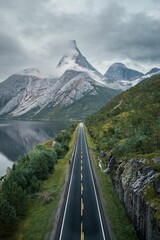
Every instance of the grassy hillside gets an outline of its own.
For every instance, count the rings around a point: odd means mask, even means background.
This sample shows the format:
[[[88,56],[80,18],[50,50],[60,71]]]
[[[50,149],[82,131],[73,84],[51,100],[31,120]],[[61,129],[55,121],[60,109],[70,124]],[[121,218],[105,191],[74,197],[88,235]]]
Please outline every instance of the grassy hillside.
[[[101,110],[87,119],[86,124],[92,137],[93,137],[97,145],[97,147],[108,152],[116,157],[131,156],[149,154],[156,155],[160,153],[160,75],[147,79],[127,91],[122,93],[116,97],[111,101]]]

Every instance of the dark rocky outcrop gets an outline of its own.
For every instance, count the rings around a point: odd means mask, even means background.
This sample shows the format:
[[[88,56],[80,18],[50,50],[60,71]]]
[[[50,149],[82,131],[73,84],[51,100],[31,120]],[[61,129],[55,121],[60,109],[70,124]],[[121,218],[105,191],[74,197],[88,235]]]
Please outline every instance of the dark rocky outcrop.
[[[153,185],[156,192],[160,194],[160,177],[158,178],[153,181]]]

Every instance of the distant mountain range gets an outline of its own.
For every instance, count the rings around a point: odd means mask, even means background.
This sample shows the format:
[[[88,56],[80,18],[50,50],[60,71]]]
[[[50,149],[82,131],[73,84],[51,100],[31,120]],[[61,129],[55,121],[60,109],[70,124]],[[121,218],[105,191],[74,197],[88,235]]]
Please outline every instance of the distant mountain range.
[[[116,63],[111,66],[104,75],[103,75],[94,68],[81,53],[77,46],[76,41],[71,41],[67,50],[59,62],[55,70],[55,76],[46,77],[37,69],[26,69],[11,76],[0,84],[0,117],[7,118],[48,119],[61,118],[75,118],[77,119],[85,117],[101,108],[110,100],[123,90],[125,90],[141,81],[143,79],[160,73],[160,69],[155,68],[146,74],[141,73],[132,69],[127,68],[123,63]]]

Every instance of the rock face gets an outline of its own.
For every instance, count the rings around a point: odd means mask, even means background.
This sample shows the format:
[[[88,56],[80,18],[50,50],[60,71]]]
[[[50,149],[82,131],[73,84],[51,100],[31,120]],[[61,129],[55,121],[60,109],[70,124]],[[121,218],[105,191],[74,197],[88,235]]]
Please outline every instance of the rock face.
[[[148,165],[147,160],[143,159],[132,159],[128,161],[122,161],[110,170],[111,177],[115,188],[118,194],[121,201],[123,202],[129,217],[132,221],[137,232],[139,239],[144,240],[160,240],[160,226],[159,207],[160,201],[159,197],[160,185],[160,179],[158,178],[159,174],[156,170],[153,170],[151,166]]]
[[[156,179],[155,179],[153,183],[154,188],[157,193],[160,194],[160,177]]]
[[[95,69],[87,60],[82,54],[78,48],[75,40],[73,40],[69,42],[68,47],[65,53],[62,57],[57,66],[56,70],[57,76],[61,76],[67,70],[77,71],[86,73],[92,78],[103,83],[103,78],[102,74]]]
[[[143,73],[137,71],[129,68],[125,65],[121,63],[113,63],[115,64],[111,65],[107,71],[104,76],[108,78],[112,78],[113,79],[116,81],[124,80],[128,80],[131,81],[143,76]]]
[[[25,75],[19,74],[13,75],[6,80],[0,84],[0,116],[9,117],[38,118],[38,119],[45,118],[54,118],[58,117],[62,113],[62,109],[67,111],[62,117],[66,117],[79,118],[79,116],[85,116],[94,112],[98,110],[106,104],[106,102],[112,98],[119,93],[119,91],[109,88],[106,85],[99,82],[90,77],[90,75],[86,72],[77,71],[71,70],[66,70],[62,76],[58,78],[40,78],[36,76],[31,75],[25,72]],[[90,105],[89,109],[85,108]],[[68,107],[70,107],[69,112]]]
[[[152,68],[150,71],[145,74],[146,75],[156,74],[160,72],[160,68]]]
[[[113,63],[108,69],[104,75],[105,79],[103,80],[111,87],[124,90],[129,89],[129,88],[134,86],[143,79],[144,74],[140,72],[133,69],[128,68],[127,66],[122,63]]]
[[[143,73],[133,69],[127,67],[125,64],[121,63],[113,63],[108,69],[104,75],[104,80],[108,86],[112,87],[113,88],[125,90],[130,88],[134,86],[143,80],[159,74],[160,74],[160,69],[158,68],[153,68],[148,72],[144,74]]]

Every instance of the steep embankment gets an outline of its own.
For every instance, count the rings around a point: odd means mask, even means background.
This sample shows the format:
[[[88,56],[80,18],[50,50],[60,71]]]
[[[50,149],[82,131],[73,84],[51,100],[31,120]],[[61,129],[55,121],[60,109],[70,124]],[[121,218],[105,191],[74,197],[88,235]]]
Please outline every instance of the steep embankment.
[[[97,149],[101,155],[104,164],[107,164],[106,172],[110,173],[111,178],[120,198],[123,202],[126,208],[128,214],[134,225],[140,239],[156,240],[160,239],[160,153],[160,75],[143,81],[136,86],[114,98],[109,104],[100,111],[86,120],[86,121],[90,134],[97,145]]]

